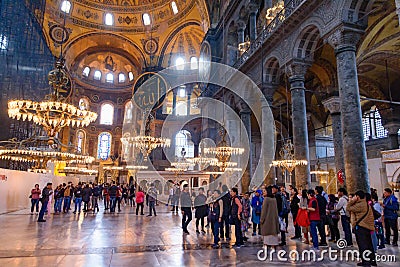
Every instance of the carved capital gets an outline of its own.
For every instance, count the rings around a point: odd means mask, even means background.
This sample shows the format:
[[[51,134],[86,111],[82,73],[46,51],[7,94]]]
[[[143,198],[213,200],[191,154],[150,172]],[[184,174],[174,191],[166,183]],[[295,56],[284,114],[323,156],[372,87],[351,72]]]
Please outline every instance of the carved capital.
[[[259,5],[257,3],[251,2],[250,4],[249,2],[248,8],[250,15],[256,15],[259,9]]]
[[[295,77],[303,77],[303,81],[304,79],[304,77],[309,67],[312,65],[311,62],[300,59],[293,59],[288,65],[286,71],[288,75],[291,79]]]
[[[344,49],[348,50],[350,49],[355,51],[356,50],[356,46],[360,39],[361,39],[362,35],[365,31],[359,27],[360,26],[343,24],[338,28],[337,28],[333,31],[331,33],[326,39],[327,42],[334,48],[335,48],[335,52],[338,53],[338,50]]]
[[[400,128],[400,122],[389,122],[383,125],[386,130],[388,131],[389,135],[394,135],[398,134],[398,132]]]
[[[326,109],[328,109],[331,114],[337,114],[341,112],[340,107],[340,98],[336,96],[334,96],[322,101],[322,103]]]
[[[242,20],[238,20],[236,23],[237,29],[237,31],[244,31],[246,27],[246,23]]]

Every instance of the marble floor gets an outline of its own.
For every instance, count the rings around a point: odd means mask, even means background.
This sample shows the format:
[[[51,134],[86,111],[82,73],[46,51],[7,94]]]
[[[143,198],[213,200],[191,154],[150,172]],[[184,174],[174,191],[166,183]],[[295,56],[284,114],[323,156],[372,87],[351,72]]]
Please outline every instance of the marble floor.
[[[326,255],[321,262],[307,261],[278,261],[275,256],[272,262],[268,260],[263,262],[258,259],[257,253],[261,248],[261,237],[250,237],[245,247],[237,248],[231,248],[230,244],[224,243],[221,249],[211,249],[212,237],[210,230],[205,234],[196,235],[194,221],[189,226],[190,235],[183,235],[181,227],[181,215],[172,214],[166,206],[162,205],[156,207],[158,211],[157,217],[136,216],[133,208],[127,206],[123,208],[122,212],[114,214],[104,213],[101,206],[100,213],[94,215],[91,213],[51,215],[46,216],[47,222],[43,223],[36,222],[38,215],[31,215],[28,209],[0,215],[0,266],[132,266],[250,266],[255,264],[272,265],[347,266],[356,266],[355,261],[332,261]],[[400,249],[389,246],[378,254],[397,255],[397,262],[385,263],[379,263],[378,266],[399,266],[400,254]],[[300,251],[308,250],[309,246],[297,241],[290,240],[285,251],[295,250]],[[332,244],[331,248],[337,248],[336,244]],[[289,238],[293,233],[288,233]]]

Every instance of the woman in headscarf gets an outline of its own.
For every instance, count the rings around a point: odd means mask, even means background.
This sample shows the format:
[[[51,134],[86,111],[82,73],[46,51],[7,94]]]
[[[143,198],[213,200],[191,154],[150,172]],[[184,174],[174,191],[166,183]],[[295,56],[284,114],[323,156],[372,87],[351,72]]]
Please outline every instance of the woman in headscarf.
[[[256,236],[257,228],[257,224],[258,226],[258,234],[261,235],[260,222],[261,211],[263,203],[262,190],[257,190],[252,198],[251,204],[252,210],[252,214],[253,232],[253,236]]]
[[[264,246],[271,247],[271,246],[275,248],[279,243],[279,239],[278,234],[280,233],[278,212],[276,200],[272,192],[272,186],[268,186],[267,188],[263,190],[263,195],[264,197],[260,219],[261,234],[263,237],[263,242]]]

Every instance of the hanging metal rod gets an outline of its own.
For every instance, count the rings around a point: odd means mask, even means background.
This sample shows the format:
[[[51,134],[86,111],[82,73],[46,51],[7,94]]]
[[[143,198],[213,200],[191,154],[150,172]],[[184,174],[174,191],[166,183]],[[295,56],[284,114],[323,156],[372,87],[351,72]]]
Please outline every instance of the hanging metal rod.
[[[371,98],[364,97],[360,97],[361,100],[366,100],[378,102],[393,104],[400,105],[400,102],[394,101],[386,100]]]

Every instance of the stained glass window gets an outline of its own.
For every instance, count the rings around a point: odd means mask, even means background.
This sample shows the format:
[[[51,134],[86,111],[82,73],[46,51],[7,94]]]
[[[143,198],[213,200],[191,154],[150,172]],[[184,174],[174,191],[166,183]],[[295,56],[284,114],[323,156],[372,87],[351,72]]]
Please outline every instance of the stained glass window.
[[[71,9],[71,2],[69,1],[62,1],[61,6],[60,8],[62,12],[69,14]]]
[[[88,77],[90,72],[90,68],[89,67],[85,67],[82,74],[84,75],[82,76]]]
[[[148,13],[144,13],[142,17],[143,18],[143,22],[145,26],[149,26],[151,23],[150,15]]]
[[[104,133],[100,133],[98,139],[98,151],[97,155],[98,159],[105,160],[110,156],[111,148],[111,142],[112,138],[111,134],[107,132],[102,132]]]
[[[96,80],[100,80],[102,75],[101,71],[97,70],[94,72],[94,79]]]
[[[111,13],[107,13],[105,16],[105,24],[109,26],[112,26],[114,23],[114,19],[112,14]]]
[[[126,80],[125,74],[121,73],[118,75],[119,83],[124,83]]]

